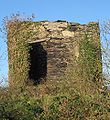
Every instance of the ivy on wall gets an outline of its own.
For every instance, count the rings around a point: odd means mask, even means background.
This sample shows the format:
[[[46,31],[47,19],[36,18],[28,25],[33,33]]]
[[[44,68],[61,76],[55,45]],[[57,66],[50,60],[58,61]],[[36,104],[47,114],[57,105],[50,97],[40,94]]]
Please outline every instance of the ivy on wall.
[[[28,64],[30,64],[29,60],[30,60],[29,56],[30,57],[29,53],[30,49],[30,45],[28,44],[28,40],[33,40],[38,31],[39,25],[40,25],[39,23],[35,23],[30,21],[23,22],[19,21],[15,21],[13,22],[9,22],[8,25],[8,46],[9,68],[9,81],[11,84],[16,83],[18,87],[19,85],[19,84],[24,86],[24,85],[28,79],[29,78],[28,74],[30,65]],[[33,31],[33,24],[36,29],[36,31]]]
[[[101,56],[101,52],[99,52],[100,48],[100,43],[98,43],[97,48],[93,40],[93,37],[90,37],[89,33],[87,32],[83,34],[85,35],[83,36],[85,36],[83,40],[80,43],[80,54],[79,63],[81,68],[80,73],[83,77],[86,81],[86,79],[94,82],[98,84],[101,82],[102,82],[102,77],[101,79],[102,73],[102,65],[101,58],[97,56]]]
[[[73,24],[71,27],[70,23],[67,27],[67,30],[69,30],[69,33],[74,32],[74,35],[72,38],[65,39],[67,40],[71,40],[66,44],[67,41],[63,41],[66,42],[61,44],[65,44],[69,50],[70,53],[68,53],[68,51],[65,51],[64,57],[66,58],[66,54],[70,54],[69,55],[71,60],[70,64],[79,64],[77,68],[77,65],[74,65],[72,67],[74,66],[74,70],[74,74],[77,78],[76,71],[80,72],[77,74],[81,75],[81,78],[99,82],[98,81],[102,78],[100,77],[102,72],[101,58],[101,54],[98,55],[98,51],[100,51],[100,44],[95,45],[96,43],[96,41],[100,41],[99,38],[98,34],[96,34],[99,30],[95,28],[98,28],[97,23],[91,23],[93,24],[86,25],[84,26],[79,24],[74,26]],[[32,41],[37,39],[37,35],[41,34],[43,28],[43,30],[44,34],[42,33],[43,35],[46,34],[48,34],[44,32],[47,32],[40,22],[24,21],[14,20],[16,21],[13,21],[9,22],[7,27],[8,29],[8,43],[9,63],[9,78],[10,84],[16,84],[17,86],[26,84],[29,80],[30,60],[30,54],[29,52],[31,48],[29,47],[31,47],[28,42],[28,41]],[[78,46],[75,54],[75,49],[73,49],[75,42],[73,41],[76,41],[76,46]],[[76,56],[79,57],[76,61],[74,60],[73,60],[75,56],[76,52],[77,54]],[[56,56],[55,61],[58,58],[62,56]],[[53,46],[47,46],[52,49],[55,49],[51,47]],[[61,40],[59,38],[59,44]],[[63,52],[63,50],[59,50],[62,52]],[[57,66],[54,66],[54,70],[55,68]],[[76,33],[77,35],[76,37],[75,35]],[[57,43],[56,46],[57,47],[58,47]],[[39,29],[40,27],[41,31]],[[59,67],[58,70],[60,70]],[[77,70],[75,70],[75,69],[79,69]],[[46,35],[44,36],[47,37]],[[56,41],[51,41],[54,42]],[[94,38],[95,36],[95,40]]]

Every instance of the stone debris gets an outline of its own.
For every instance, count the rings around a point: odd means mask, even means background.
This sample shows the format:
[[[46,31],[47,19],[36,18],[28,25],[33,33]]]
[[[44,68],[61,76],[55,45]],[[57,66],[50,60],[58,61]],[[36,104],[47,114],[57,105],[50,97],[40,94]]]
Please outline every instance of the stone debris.
[[[73,32],[66,30],[64,31],[62,31],[63,36],[66,37],[74,37],[74,32]]]
[[[56,31],[61,31],[67,28],[68,23],[66,22],[42,22],[41,24],[45,27],[47,31],[53,31],[58,30]]]

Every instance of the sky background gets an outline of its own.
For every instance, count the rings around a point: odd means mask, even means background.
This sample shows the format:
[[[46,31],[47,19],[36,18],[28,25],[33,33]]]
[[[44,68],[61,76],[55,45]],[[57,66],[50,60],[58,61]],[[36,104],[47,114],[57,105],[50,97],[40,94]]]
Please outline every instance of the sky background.
[[[36,17],[36,21],[48,20],[51,21],[61,20],[65,20],[73,22],[77,22],[83,24],[87,23],[91,21],[104,21],[110,19],[110,0],[0,0],[0,26],[2,27],[3,22],[3,18],[6,16],[10,16],[13,12],[15,14],[18,12],[23,13],[28,16],[29,16],[33,13]],[[3,34],[1,32],[0,35],[0,55],[3,55],[1,59],[0,57],[0,79],[1,81],[3,77],[6,78],[7,78],[8,72],[7,51],[7,49],[6,42],[4,42],[5,38],[3,38]]]

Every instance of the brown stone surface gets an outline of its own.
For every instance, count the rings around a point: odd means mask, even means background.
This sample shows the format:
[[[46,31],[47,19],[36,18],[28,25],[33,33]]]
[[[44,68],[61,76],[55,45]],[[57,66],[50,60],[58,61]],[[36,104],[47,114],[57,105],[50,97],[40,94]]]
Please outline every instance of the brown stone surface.
[[[39,42],[39,49],[47,52],[47,59],[43,59],[47,61],[47,72],[45,77],[48,78],[52,79],[50,80],[58,79],[62,76],[65,75],[66,71],[69,67],[70,65],[74,63],[74,61],[78,61],[80,54],[80,50],[79,52],[80,47],[80,43],[85,39],[85,35],[87,32],[88,39],[93,43],[94,43],[95,48],[97,49],[96,52],[98,58],[101,59],[100,39],[99,32],[99,27],[98,23],[92,22],[86,25],[81,25],[76,23],[60,22],[38,22],[41,23],[37,25],[34,23],[30,26],[31,32],[34,32],[33,39],[30,38],[26,41],[29,43],[38,44]],[[36,54],[34,55],[37,55],[37,52],[38,52],[39,56],[38,57],[43,53],[42,51],[38,51],[36,50]],[[44,60],[39,58],[38,64],[43,63],[41,60]],[[9,77],[10,81],[12,76],[13,78],[13,74],[9,73],[10,79]],[[11,47],[13,43],[8,46],[9,47]],[[9,72],[12,68],[9,67]],[[38,71],[35,71],[34,74],[36,73],[36,75]],[[14,62],[9,60],[9,62],[13,62],[14,65]],[[41,65],[41,67],[45,67],[43,66]],[[42,49],[40,49],[41,46]],[[41,56],[43,57],[42,54]],[[43,42],[42,40],[43,38]],[[38,39],[38,43],[37,41]],[[37,45],[35,46],[37,47]],[[47,39],[48,38],[50,39]]]

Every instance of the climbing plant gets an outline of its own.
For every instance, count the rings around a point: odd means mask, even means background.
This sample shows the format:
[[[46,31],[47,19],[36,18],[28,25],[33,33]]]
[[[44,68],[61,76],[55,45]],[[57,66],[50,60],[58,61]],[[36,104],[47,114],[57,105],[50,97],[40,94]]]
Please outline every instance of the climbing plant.
[[[99,81],[101,82],[102,66],[102,64],[101,57],[97,57],[100,56],[101,56],[100,48],[97,48],[96,46],[90,37],[88,37],[88,33],[85,33],[85,37],[84,38],[80,43],[80,53],[79,64],[80,64],[82,68],[81,71],[80,71],[84,78],[84,79],[88,79],[93,81],[94,82],[99,83]],[[100,42],[99,45],[100,47]]]
[[[30,46],[28,42],[30,40],[34,40],[35,38],[35,34],[38,34],[38,29],[40,24],[36,22],[37,23],[32,22],[32,19],[28,19],[24,20],[20,19],[18,15],[12,17],[11,20],[7,20],[6,23],[7,23],[6,25],[8,36],[7,34],[8,42],[8,51],[9,67],[9,81],[11,85],[13,84],[17,84],[17,86],[21,85],[24,86],[24,85],[28,80],[29,76],[28,75],[30,64],[29,59],[30,61],[29,49],[30,51]],[[35,29],[37,30],[33,31],[33,27],[37,28]]]

